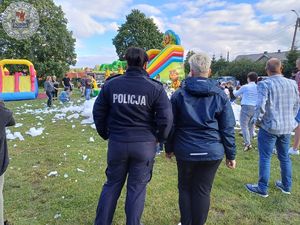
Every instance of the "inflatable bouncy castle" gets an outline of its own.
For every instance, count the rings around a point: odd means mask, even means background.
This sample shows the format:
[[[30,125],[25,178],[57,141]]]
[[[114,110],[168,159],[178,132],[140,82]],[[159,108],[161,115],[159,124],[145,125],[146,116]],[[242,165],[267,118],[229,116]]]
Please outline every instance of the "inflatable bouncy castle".
[[[147,72],[149,73],[150,77],[155,79],[159,78],[160,81],[165,83],[170,80],[174,83],[174,87],[176,90],[176,86],[180,85],[180,80],[184,79],[185,75],[184,74],[183,57],[184,59],[184,48],[180,45],[181,43],[180,39],[177,34],[170,30],[167,30],[164,36],[163,44],[165,48],[163,50],[153,49],[147,51],[148,56],[150,61],[147,67]]]
[[[38,84],[36,76],[36,72],[33,65],[30,61],[26,60],[5,59],[0,61],[0,99],[5,101],[20,100],[36,99],[38,95]],[[9,70],[5,66],[9,65],[23,65],[29,69],[22,72],[15,72],[14,74],[10,74]]]

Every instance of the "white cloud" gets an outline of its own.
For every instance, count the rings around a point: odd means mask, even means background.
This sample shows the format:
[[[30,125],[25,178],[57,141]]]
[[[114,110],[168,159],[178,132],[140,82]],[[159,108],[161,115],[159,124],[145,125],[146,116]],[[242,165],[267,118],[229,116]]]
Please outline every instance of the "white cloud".
[[[117,55],[112,54],[110,55],[92,55],[78,56],[77,61],[76,68],[87,67],[93,68],[96,65],[100,65],[106,63],[111,63],[116,60],[118,59]]]
[[[154,16],[149,17],[152,18],[154,23],[156,24],[160,31],[164,33],[165,31],[165,22],[163,18]]]
[[[113,47],[109,47],[103,51],[101,49],[101,55],[91,55],[86,47],[85,38],[95,35],[100,35],[104,34],[108,31],[116,31],[119,26],[118,24],[125,20],[125,15],[130,13],[131,9],[135,8],[139,9],[147,15],[152,18],[162,32],[168,29],[172,29],[181,37],[183,47],[187,50],[205,51],[210,54],[222,55],[225,56],[227,51],[231,51],[231,56],[233,57],[239,54],[250,53],[254,53],[266,51],[289,50],[292,39],[293,27],[295,23],[296,17],[290,10],[295,8],[300,14],[300,5],[297,0],[261,0],[257,3],[248,4],[246,3],[234,3],[228,0],[183,0],[175,2],[169,2],[158,7],[154,6],[150,3],[146,4],[134,4],[134,0],[114,0],[113,2],[109,0],[92,0],[88,1],[80,0],[73,1],[65,0],[55,0],[56,3],[61,4],[68,19],[70,29],[74,31],[75,36],[78,40],[76,46],[76,50],[84,48],[85,55],[79,55],[77,65],[82,66],[86,65],[90,66],[103,63],[110,63],[118,58]]]
[[[117,31],[119,27],[119,25],[115,22],[113,22],[109,24],[108,27],[111,31],[112,30]]]
[[[78,38],[76,39],[75,48],[76,50],[83,49],[85,46],[84,42],[80,39]]]
[[[287,26],[287,23],[282,24],[282,22],[278,20],[268,21],[260,21],[260,18],[256,15],[255,6],[250,4],[236,4],[228,3],[221,9],[203,11],[201,7],[191,13],[191,11],[178,15],[169,21],[171,29],[178,33],[182,40],[182,44],[185,48],[187,50],[205,51],[212,55],[213,54],[225,56],[227,51],[230,49],[232,56],[245,53],[254,53],[266,51],[277,51],[278,49],[285,50],[289,50],[293,31],[292,26]]]
[[[109,22],[109,20],[114,20],[120,17],[120,15],[126,7],[132,0],[114,0],[113,4],[110,0],[89,0],[88,2],[84,0],[68,1],[70,0],[55,0],[55,3],[62,6],[63,11],[64,11],[69,22],[68,26],[74,33],[75,37],[84,38],[89,37],[95,34],[104,34],[107,30],[116,30],[115,22]]]
[[[262,13],[267,14],[278,16],[279,15],[284,15],[289,14],[292,9],[297,10],[300,14],[300,7],[299,0],[283,0],[285,1],[279,0],[262,0],[256,4],[257,9],[261,11]]]
[[[109,63],[109,64],[118,59],[118,57],[114,48],[114,47],[100,45],[96,46],[95,47],[99,53],[100,54],[88,54],[90,53],[78,55],[77,60],[76,68],[81,67],[85,67],[87,66],[92,68],[96,65],[100,65],[105,63]]]
[[[153,6],[146,4],[138,4],[131,7],[133,9],[138,9],[144,13],[148,15],[157,15],[161,14],[161,11],[157,8]]]

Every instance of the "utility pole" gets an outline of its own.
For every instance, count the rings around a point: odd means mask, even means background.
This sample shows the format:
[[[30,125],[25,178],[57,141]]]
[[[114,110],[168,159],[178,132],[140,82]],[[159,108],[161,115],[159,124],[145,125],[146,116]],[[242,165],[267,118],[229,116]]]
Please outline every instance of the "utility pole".
[[[300,27],[300,19],[299,14],[294,10],[290,10],[293,11],[297,16],[297,18],[294,32],[292,44],[291,49],[292,52],[295,48],[295,42],[297,34],[298,27],[299,29]]]
[[[227,62],[229,62],[229,58],[230,58],[229,54],[230,54],[228,50],[227,52]]]

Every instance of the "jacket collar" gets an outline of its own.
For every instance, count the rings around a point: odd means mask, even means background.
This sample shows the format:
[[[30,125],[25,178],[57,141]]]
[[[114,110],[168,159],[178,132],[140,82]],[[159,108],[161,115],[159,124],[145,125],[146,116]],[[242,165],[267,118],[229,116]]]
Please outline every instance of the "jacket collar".
[[[268,77],[270,78],[274,78],[283,77],[283,74],[276,74],[274,75]]]
[[[147,72],[147,71],[140,67],[131,66],[133,67],[128,67],[126,71],[126,74],[124,75],[129,76],[145,76],[149,77],[148,73]]]

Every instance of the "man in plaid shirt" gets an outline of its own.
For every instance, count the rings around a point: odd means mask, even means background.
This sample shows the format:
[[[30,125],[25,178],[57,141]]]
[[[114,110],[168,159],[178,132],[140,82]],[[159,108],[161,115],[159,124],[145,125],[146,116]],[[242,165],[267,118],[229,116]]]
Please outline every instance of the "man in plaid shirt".
[[[281,169],[281,181],[276,181],[275,183],[276,187],[286,194],[290,194],[292,183],[292,167],[288,152],[289,148],[291,133],[297,125],[295,118],[299,108],[299,95],[297,85],[295,81],[285,78],[282,74],[282,65],[280,60],[272,57],[266,64],[266,70],[269,78],[263,81],[259,82],[257,86],[258,90],[258,98],[255,115],[252,122],[260,127],[258,135],[259,165],[259,177],[258,184],[246,184],[246,189],[251,192],[263,197],[268,197],[268,187],[270,175],[270,167],[273,148],[276,147]]]

